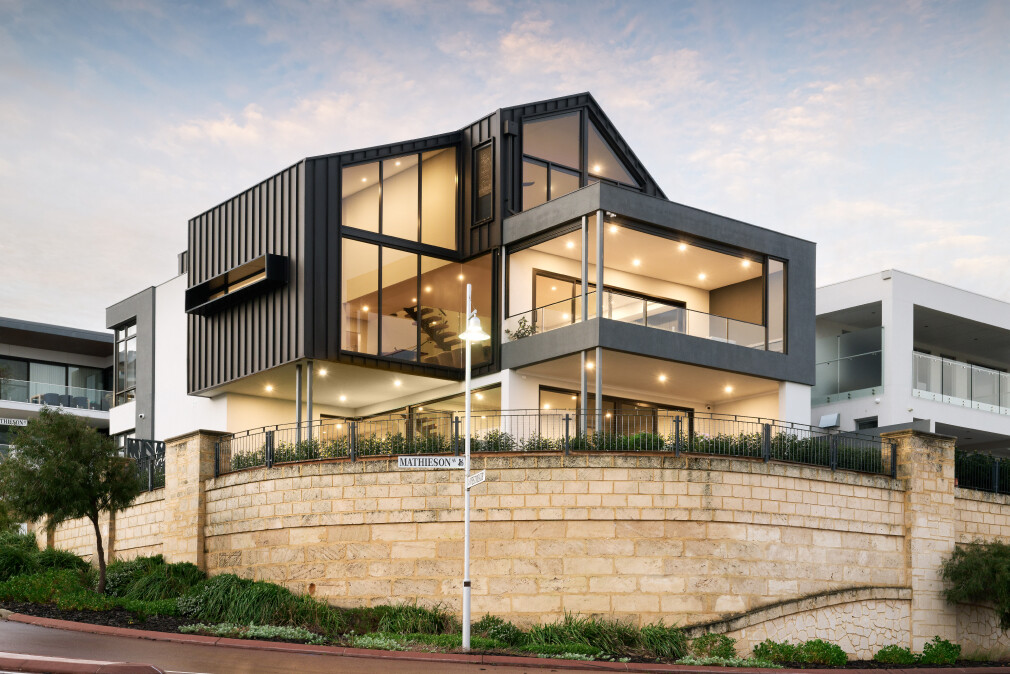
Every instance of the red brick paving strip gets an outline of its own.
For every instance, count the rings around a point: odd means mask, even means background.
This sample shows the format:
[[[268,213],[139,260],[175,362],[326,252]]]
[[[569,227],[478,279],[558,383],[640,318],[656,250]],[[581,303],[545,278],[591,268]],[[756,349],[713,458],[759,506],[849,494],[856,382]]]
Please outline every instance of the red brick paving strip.
[[[1000,666],[960,668],[956,667],[900,669],[780,669],[746,668],[566,660],[532,657],[377,650],[236,639],[140,630],[53,619],[12,613],[7,620],[45,627],[74,631],[168,642],[223,646],[234,648],[379,659],[520,666],[559,669],[575,669],[620,672],[698,674],[879,674],[886,671],[890,674],[1010,674],[1010,667]],[[147,665],[118,664],[105,665],[105,669],[69,670],[65,671],[105,674],[149,674],[162,671]],[[11,668],[13,671],[36,672],[49,670]],[[144,669],[108,669],[111,667],[135,667]]]
[[[22,656],[0,656],[0,670],[15,672],[25,672],[51,674],[164,674],[163,670],[153,666],[144,664],[85,661],[76,661],[60,658],[48,658],[44,656],[20,657]]]

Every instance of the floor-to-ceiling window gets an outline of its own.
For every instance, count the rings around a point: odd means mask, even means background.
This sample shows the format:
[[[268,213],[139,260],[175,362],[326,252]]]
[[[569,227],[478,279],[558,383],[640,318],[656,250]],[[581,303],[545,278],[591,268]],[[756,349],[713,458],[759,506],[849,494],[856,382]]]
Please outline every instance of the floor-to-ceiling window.
[[[122,404],[131,401],[135,398],[136,380],[136,333],[137,327],[135,322],[116,329],[116,355],[115,404]]]

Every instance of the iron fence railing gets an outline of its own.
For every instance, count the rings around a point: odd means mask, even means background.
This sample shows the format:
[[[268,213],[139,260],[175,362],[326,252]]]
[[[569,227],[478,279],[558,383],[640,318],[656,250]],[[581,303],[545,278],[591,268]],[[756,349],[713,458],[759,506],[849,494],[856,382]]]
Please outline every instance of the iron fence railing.
[[[983,453],[955,450],[955,483],[962,488],[1004,494],[1010,494],[1010,460],[1004,459]]]
[[[130,438],[125,440],[124,451],[126,456],[135,460],[137,471],[137,478],[141,492],[162,488],[165,486],[165,443],[161,441],[134,439]]]
[[[836,431],[770,419],[731,415],[661,411],[626,413],[611,411],[522,410],[474,412],[471,417],[471,451],[477,453],[532,452],[658,452],[741,457],[806,464],[845,470],[896,476],[896,447],[871,435]],[[215,475],[260,466],[270,467],[289,462],[421,454],[459,454],[464,451],[462,415],[452,412],[421,412],[380,418],[327,420],[263,427],[224,437],[215,447]]]

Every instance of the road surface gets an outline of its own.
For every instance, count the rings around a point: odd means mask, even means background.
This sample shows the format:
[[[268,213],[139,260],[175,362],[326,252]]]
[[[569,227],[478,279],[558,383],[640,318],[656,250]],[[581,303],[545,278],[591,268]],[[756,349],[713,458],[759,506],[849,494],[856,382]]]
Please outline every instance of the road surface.
[[[299,654],[194,644],[183,644],[67,631],[0,620],[0,651],[50,656],[153,664],[172,674],[313,674],[389,674],[393,672],[406,672],[422,674],[470,674],[480,672],[492,674],[542,674],[562,671],[566,674],[588,674],[591,670],[560,670],[541,668],[376,659],[341,656]]]

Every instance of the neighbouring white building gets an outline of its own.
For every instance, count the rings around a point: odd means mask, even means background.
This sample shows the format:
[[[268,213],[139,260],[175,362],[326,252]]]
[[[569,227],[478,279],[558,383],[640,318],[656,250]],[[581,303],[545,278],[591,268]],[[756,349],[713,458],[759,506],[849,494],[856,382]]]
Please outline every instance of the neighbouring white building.
[[[834,414],[843,431],[913,425],[919,429],[955,436],[960,450],[1010,450],[1010,303],[894,270],[889,270],[817,288],[816,384],[812,396],[812,419],[815,424]]]

